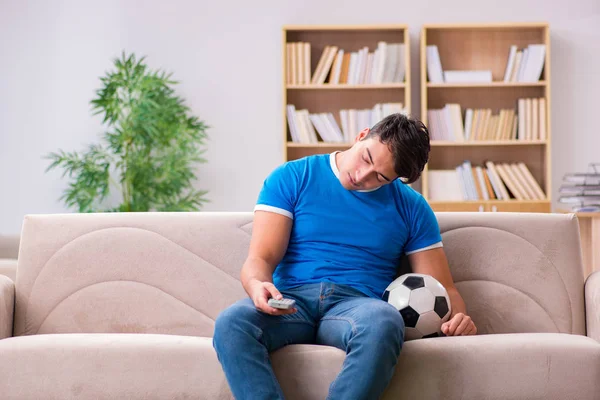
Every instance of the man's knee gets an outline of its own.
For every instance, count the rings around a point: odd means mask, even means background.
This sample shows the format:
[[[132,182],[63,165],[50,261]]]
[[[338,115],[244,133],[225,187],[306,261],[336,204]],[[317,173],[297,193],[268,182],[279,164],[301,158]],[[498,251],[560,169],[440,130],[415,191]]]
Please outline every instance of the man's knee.
[[[404,335],[405,325],[402,317],[398,310],[397,310],[386,302],[380,301],[371,306],[369,311],[371,323],[366,326],[369,334],[374,340],[391,341],[401,344],[404,339]]]
[[[217,347],[218,343],[223,340],[236,335],[236,334],[245,330],[245,326],[250,326],[249,322],[252,317],[256,313],[256,309],[252,303],[247,301],[240,301],[223,310],[217,317],[215,321],[213,340],[213,344]]]

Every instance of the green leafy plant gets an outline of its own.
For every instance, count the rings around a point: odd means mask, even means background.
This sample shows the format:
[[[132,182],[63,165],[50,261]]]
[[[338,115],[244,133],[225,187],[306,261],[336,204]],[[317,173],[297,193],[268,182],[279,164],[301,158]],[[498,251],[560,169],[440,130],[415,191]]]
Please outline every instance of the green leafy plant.
[[[195,175],[193,171],[195,164],[206,162],[199,147],[205,143],[207,126],[196,117],[189,114],[189,109],[181,98],[176,95],[172,87],[179,82],[171,80],[171,75],[159,70],[151,71],[145,63],[145,56],[137,61],[134,54],[127,56],[124,52],[121,57],[114,60],[115,70],[100,78],[103,86],[96,92],[97,96],[91,102],[94,115],[101,114],[107,130],[103,133],[104,145],[93,144],[83,153],[59,151],[50,153],[46,158],[52,161],[46,171],[59,167],[64,169],[62,176],[68,175],[71,180],[61,199],[69,207],[76,207],[79,212],[93,212],[108,211],[119,212],[158,211],[195,211],[205,202],[206,191],[194,190]],[[116,207],[103,207],[112,189],[118,190],[122,196],[122,203]]]

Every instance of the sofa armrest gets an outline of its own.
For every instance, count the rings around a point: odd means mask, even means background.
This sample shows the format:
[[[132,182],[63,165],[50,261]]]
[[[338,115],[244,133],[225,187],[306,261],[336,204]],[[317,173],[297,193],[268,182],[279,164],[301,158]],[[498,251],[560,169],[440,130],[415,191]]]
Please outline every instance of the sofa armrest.
[[[585,295],[586,317],[587,336],[600,342],[600,271],[596,271],[588,276],[585,285]]]
[[[13,281],[4,275],[0,275],[0,339],[4,339],[12,336],[13,328],[14,307],[15,299],[15,287]]]

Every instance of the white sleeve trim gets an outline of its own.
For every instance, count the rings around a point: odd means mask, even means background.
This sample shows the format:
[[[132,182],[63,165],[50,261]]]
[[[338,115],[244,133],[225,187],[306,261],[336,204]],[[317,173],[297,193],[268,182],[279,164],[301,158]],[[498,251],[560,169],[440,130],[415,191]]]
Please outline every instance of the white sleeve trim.
[[[408,252],[406,252],[404,253],[408,255],[413,254],[419,252],[436,248],[443,247],[443,243],[441,241],[439,242],[426,247]]]
[[[254,211],[264,211],[276,213],[287,217],[293,220],[294,218],[293,214],[287,210],[280,208],[266,205],[262,204],[259,204],[255,206]]]

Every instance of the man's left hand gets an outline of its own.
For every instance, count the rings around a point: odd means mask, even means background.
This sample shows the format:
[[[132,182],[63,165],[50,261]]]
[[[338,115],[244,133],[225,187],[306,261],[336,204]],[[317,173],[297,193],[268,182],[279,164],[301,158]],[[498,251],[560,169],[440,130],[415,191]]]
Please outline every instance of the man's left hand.
[[[456,313],[451,319],[446,322],[442,324],[441,329],[444,334],[448,336],[459,336],[474,335],[477,333],[477,329],[474,323],[471,318],[467,315],[462,313]]]

